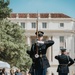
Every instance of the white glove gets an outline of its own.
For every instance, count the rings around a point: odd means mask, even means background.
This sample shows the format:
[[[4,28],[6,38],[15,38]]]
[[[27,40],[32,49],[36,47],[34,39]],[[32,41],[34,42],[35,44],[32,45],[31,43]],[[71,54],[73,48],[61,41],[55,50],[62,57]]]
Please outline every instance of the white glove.
[[[45,44],[44,43],[44,41],[37,41],[37,43]]]

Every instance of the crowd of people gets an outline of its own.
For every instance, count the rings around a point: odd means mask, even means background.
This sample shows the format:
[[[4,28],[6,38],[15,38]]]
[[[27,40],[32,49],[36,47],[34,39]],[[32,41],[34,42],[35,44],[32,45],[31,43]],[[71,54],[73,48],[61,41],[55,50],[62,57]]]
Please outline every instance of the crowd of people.
[[[24,71],[20,71],[20,69],[15,69],[17,70],[11,69],[10,68],[10,72],[7,72],[6,68],[2,68],[4,69],[0,69],[0,75],[27,75]]]

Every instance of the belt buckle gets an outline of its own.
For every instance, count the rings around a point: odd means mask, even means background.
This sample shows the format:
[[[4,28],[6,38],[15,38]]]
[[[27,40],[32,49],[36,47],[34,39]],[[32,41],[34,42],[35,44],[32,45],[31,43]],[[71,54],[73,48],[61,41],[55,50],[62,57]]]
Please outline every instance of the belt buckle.
[[[42,54],[40,54],[40,57],[42,57]]]
[[[37,54],[35,54],[35,58],[39,58],[39,55]]]

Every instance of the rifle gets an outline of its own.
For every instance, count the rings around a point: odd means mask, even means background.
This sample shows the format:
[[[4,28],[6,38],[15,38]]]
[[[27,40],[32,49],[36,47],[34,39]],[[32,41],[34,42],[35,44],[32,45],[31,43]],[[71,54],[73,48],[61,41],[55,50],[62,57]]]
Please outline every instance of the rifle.
[[[38,39],[38,13],[37,11],[37,15],[36,26],[36,34],[37,32],[36,37],[37,41]],[[39,57],[38,52],[38,46],[36,44],[36,51],[35,58],[38,58]]]
[[[37,15],[36,26],[36,42],[37,45],[38,36],[38,13],[35,15]],[[36,54],[34,54],[34,58],[38,58],[39,57],[38,52],[38,46],[36,45]],[[28,52],[26,53],[30,55],[32,53],[30,51],[26,51]]]

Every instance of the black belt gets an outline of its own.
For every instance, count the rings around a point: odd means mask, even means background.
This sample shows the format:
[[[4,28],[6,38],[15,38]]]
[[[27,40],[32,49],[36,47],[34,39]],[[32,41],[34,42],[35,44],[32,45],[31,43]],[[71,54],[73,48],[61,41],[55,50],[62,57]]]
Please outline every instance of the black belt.
[[[61,65],[69,65],[67,64],[58,64]]]
[[[47,56],[46,55],[46,54],[40,54],[39,57]]]
[[[59,64],[59,66],[67,66],[69,64]]]

